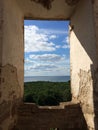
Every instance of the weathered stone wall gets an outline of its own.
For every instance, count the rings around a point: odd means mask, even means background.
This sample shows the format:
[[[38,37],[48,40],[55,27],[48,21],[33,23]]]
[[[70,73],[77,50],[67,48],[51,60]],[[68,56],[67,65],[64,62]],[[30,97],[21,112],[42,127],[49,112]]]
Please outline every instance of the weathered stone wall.
[[[70,32],[70,45],[71,59],[70,57],[71,63],[71,83],[73,99],[78,100],[80,103],[86,120],[88,125],[88,127],[90,130],[95,129],[95,125],[94,118],[95,114],[94,109],[95,109],[94,102],[96,100],[95,97],[95,92],[97,88],[98,74],[98,60],[96,39],[95,34],[96,36],[94,25],[94,20],[93,11],[92,0],[86,0],[88,1],[83,0],[81,1],[80,1],[74,14],[71,19]]]
[[[2,44],[3,32],[3,3],[4,2],[0,1],[0,65],[1,67],[2,59]]]
[[[47,0],[47,2],[43,1],[45,0],[23,0],[19,1],[21,0],[16,0],[19,6],[22,10],[25,18],[36,19],[59,19],[57,20],[61,19],[59,20],[63,19],[67,19],[66,20],[70,18],[73,13],[75,8],[77,4],[78,3],[70,5],[69,5],[67,1],[69,0]],[[45,4],[46,3],[46,5],[51,5],[49,9],[47,9],[47,6],[44,6]],[[39,1],[41,2],[36,2]],[[72,3],[74,2],[69,2]],[[51,2],[48,2],[49,1]],[[48,3],[50,4],[47,4]]]
[[[36,117],[38,116],[37,120],[40,121],[40,127],[43,123],[43,129],[46,129],[46,124],[50,124],[49,128],[59,128],[64,129],[60,127],[62,126],[75,126],[68,129],[74,129],[74,127],[81,124],[81,122],[79,119],[81,116],[81,111],[78,111],[78,107],[73,110],[73,106],[69,106],[68,109],[61,110],[41,109],[35,108],[31,105],[26,105],[26,110],[24,108],[25,106],[21,107],[20,106],[21,110],[18,114],[18,124],[17,121],[17,116],[16,114],[17,108],[23,96],[23,80],[24,76],[23,75],[24,71],[23,64],[24,55],[23,32],[23,22],[24,18],[37,19],[55,19],[59,20],[64,19],[71,19],[70,32],[70,49],[71,55],[70,59],[71,63],[71,85],[72,89],[73,101],[75,104],[75,101],[79,102],[82,108],[83,113],[85,117],[89,130],[97,130],[98,126],[97,122],[98,122],[98,80],[98,0],[92,0],[77,0],[47,0],[47,2],[43,3],[43,0],[39,0],[39,3],[35,0],[0,0],[0,130],[10,130],[16,128],[15,124],[17,124],[24,130],[21,123],[25,123],[28,122],[26,128],[30,130],[34,125],[28,127],[29,122],[33,122]],[[46,118],[51,115],[53,119],[51,120]],[[47,122],[44,125],[44,119]],[[77,113],[78,117],[73,114]],[[73,123],[72,122],[73,120],[77,121]],[[37,121],[35,125],[37,128]],[[50,3],[48,6],[48,1]],[[28,114],[30,117],[29,119]],[[79,121],[78,123],[77,118]],[[72,125],[71,124],[67,123],[72,123]]]
[[[24,67],[23,69],[24,63],[24,47],[23,38],[24,40],[23,33],[23,27],[24,17],[26,17],[34,19],[36,18],[41,19],[67,19],[71,16],[75,7],[75,5],[71,7],[66,4],[65,0],[60,0],[62,1],[57,0],[53,2],[52,2],[50,11],[45,8],[44,8],[42,4],[39,4],[31,0],[30,1],[26,0],[0,0],[0,130],[12,130],[17,121],[17,116],[16,114],[17,108],[23,96],[23,81],[24,77],[23,72],[24,74]],[[61,11],[57,9],[61,6],[63,6],[62,7]]]
[[[98,76],[98,68],[95,74],[95,78],[96,80],[95,84],[96,86],[94,92],[94,111],[95,115],[94,119],[95,129],[96,130],[98,129],[98,80],[97,82]],[[97,54],[98,52],[98,0],[94,0],[92,4],[93,4],[93,7],[94,11],[93,9],[94,17],[94,21],[96,36],[95,34],[96,38],[97,50]]]
[[[62,103],[62,105],[61,106],[49,107],[48,106],[44,107],[39,107],[34,104],[22,104],[18,109],[18,120],[16,128],[20,130],[28,130],[26,129],[33,130],[49,130],[49,128],[59,128],[61,130],[87,130],[87,126],[82,112],[79,104],[67,103]]]
[[[98,1],[96,0],[94,0],[92,4],[93,4],[94,13],[93,11],[94,15],[94,22],[96,34],[97,47],[98,49]]]
[[[9,1],[4,0],[4,19],[3,36],[2,53],[2,66],[4,66],[8,64],[9,64],[16,68],[17,72],[17,79],[21,87],[21,96],[23,96],[23,83],[24,75],[23,77],[24,67],[23,69],[24,63],[24,46],[23,39],[24,41],[23,30],[24,32],[23,27],[23,23],[24,25],[23,20],[24,20],[23,15],[20,8],[18,6],[16,2],[14,1],[16,0],[7,0]]]
[[[12,128],[16,122],[16,110],[19,103],[23,96],[23,52],[24,54],[23,49],[23,20],[21,12],[16,3],[15,0],[7,0],[9,1],[4,0],[0,0],[0,54],[2,51],[2,55],[0,55],[0,130],[8,130],[12,129]]]

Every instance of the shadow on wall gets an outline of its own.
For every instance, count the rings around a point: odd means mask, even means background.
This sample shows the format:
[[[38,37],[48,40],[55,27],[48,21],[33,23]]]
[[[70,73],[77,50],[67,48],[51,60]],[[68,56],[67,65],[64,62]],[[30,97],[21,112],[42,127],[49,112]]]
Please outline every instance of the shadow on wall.
[[[98,67],[94,72],[94,68],[93,65],[91,65],[91,69],[93,82],[93,98],[94,112],[94,122],[95,130],[98,130]]]
[[[79,94],[78,98],[81,103],[84,115],[90,115],[92,119],[90,119],[87,117],[89,121],[88,120],[89,124],[88,127],[92,128],[95,127],[95,129],[93,130],[98,130],[98,62],[97,51],[96,40],[93,28],[92,29],[93,24],[91,27],[87,25],[87,29],[82,26],[85,25],[85,24],[81,22],[79,25],[74,26],[73,30],[70,31],[73,31],[76,37],[79,41],[84,50],[85,50],[86,54],[90,59],[92,63],[93,64],[89,64],[88,68],[90,68],[90,70],[84,71],[86,70],[82,70],[81,66],[80,68],[79,77],[80,78],[79,85]],[[85,62],[84,59],[85,58],[81,59],[81,64],[83,61],[83,65],[86,64],[86,60]],[[91,122],[93,123],[93,117],[94,119],[94,125],[93,127],[91,123],[90,125],[90,120],[92,120]],[[88,20],[86,19],[87,24],[89,23],[89,18]],[[79,56],[78,60],[80,58]],[[77,22],[76,20],[75,22]],[[79,64],[79,61],[78,62]]]

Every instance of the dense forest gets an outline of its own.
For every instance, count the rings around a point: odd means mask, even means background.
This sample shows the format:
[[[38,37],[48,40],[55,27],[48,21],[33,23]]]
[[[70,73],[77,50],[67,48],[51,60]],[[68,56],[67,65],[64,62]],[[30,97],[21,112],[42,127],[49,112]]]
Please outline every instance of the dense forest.
[[[39,81],[35,82],[30,82],[24,83],[24,102],[28,102],[31,103],[29,102],[36,103],[38,105],[44,106],[47,105],[51,106],[55,105],[59,105],[60,102],[66,102],[71,100],[70,82],[71,81],[65,82],[54,82],[42,81]]]

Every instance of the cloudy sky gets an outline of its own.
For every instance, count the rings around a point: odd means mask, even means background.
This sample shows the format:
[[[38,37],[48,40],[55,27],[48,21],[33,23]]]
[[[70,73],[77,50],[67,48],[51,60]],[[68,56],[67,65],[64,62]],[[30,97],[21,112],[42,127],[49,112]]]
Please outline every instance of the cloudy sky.
[[[48,21],[30,20],[25,20],[24,23],[24,40],[25,44],[24,55],[25,60],[24,67],[24,76],[63,76],[70,75],[70,67],[69,56],[70,58],[69,51],[69,47],[70,49],[69,42],[68,34],[69,34],[68,28],[69,22],[67,21]]]

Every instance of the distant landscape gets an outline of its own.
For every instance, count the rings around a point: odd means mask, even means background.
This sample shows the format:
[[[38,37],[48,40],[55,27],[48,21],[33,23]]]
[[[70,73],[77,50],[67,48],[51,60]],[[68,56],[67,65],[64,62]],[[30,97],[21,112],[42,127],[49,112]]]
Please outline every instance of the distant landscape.
[[[62,21],[48,20],[24,20],[24,70],[24,101],[26,102],[30,102],[35,103],[38,105],[44,106],[48,105],[50,106],[59,105],[60,102],[66,102],[71,100],[70,81],[70,54],[69,33],[69,25],[70,21],[60,20]]]
[[[43,106],[50,106],[59,105],[60,102],[64,102],[71,101],[71,96],[70,81],[64,82],[58,82],[42,81],[38,81],[34,82],[34,81],[32,82],[25,82],[24,85],[24,102],[35,103],[38,105]]]
[[[25,76],[24,78],[24,82],[28,82],[37,81],[44,81],[57,82],[66,82],[70,80],[70,76]]]

